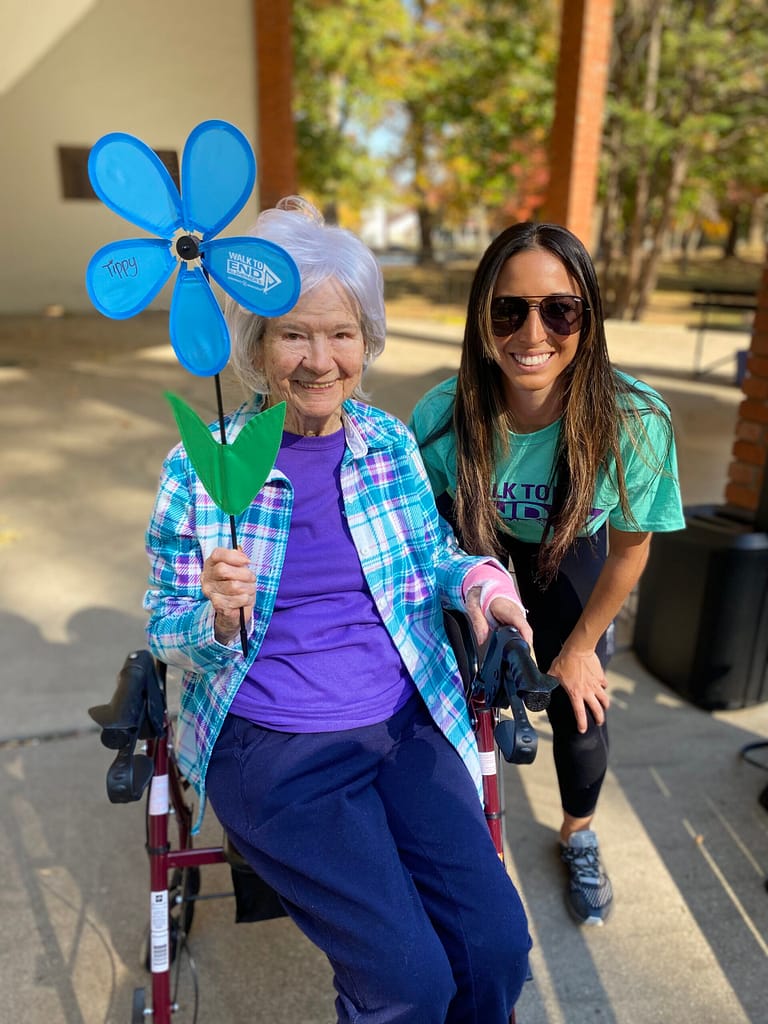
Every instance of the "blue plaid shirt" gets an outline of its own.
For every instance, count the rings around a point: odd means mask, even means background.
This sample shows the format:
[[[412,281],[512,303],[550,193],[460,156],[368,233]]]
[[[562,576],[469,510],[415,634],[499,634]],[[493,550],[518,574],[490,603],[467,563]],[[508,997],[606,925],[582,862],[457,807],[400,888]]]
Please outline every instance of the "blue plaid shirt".
[[[487,559],[466,556],[436,510],[432,491],[414,438],[401,422],[381,410],[350,400],[344,404],[345,451],[340,471],[346,519],[370,590],[383,621],[434,720],[464,760],[481,793],[480,765],[455,658],[443,630],[442,607],[463,608],[462,583],[468,570]],[[213,747],[234,696],[262,644],[273,611],[290,528],[293,490],[290,480],[275,468],[248,509],[237,518],[237,542],[248,556],[256,576],[256,602],[249,630],[249,656],[243,658],[238,640],[227,646],[214,639],[214,608],[201,592],[200,580],[204,561],[215,547],[231,546],[229,521],[208,496],[193,469],[181,444],[167,456],[146,539],[151,568],[144,606],[149,613],[148,642],[156,657],[183,670],[176,752],[180,768],[200,797],[194,831],[198,833],[205,807],[205,777]],[[228,420],[227,435],[230,442],[258,408],[258,400],[241,406]]]

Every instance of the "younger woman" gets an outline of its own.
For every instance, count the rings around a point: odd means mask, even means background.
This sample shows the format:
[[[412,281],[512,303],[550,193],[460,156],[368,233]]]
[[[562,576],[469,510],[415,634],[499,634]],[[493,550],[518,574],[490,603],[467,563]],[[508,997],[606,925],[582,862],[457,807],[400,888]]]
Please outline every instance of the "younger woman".
[[[441,510],[454,524],[464,549],[475,554],[506,554],[512,561],[533,633],[538,664],[561,680],[548,710],[563,812],[560,839],[563,859],[569,868],[568,905],[579,923],[602,925],[611,907],[613,889],[601,863],[592,821],[607,766],[606,710],[609,704],[605,668],[610,655],[611,624],[645,568],[652,532],[684,528],[669,410],[655,391],[612,367],[607,350],[601,298],[593,264],[583,244],[563,226],[522,222],[501,232],[483,255],[471,286],[459,376],[436,387],[418,402],[411,421]]]

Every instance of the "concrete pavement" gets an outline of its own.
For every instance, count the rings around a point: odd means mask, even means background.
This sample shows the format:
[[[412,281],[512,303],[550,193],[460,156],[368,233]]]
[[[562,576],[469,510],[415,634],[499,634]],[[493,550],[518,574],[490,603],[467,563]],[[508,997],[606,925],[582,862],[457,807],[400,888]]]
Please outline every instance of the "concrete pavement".
[[[142,541],[162,457],[178,436],[162,390],[171,389],[214,418],[213,385],[181,371],[167,341],[166,315],[146,315],[118,324],[94,317],[0,318],[0,422],[3,428],[2,497],[0,504],[0,661],[3,677],[0,729],[0,847],[6,883],[0,890],[0,983],[3,993],[0,1020],[47,1024],[108,1024],[130,1020],[131,989],[147,983],[138,956],[148,916],[142,806],[110,806],[103,782],[110,757],[91,728],[87,707],[107,700],[125,653],[144,644],[141,602],[146,572]],[[533,972],[518,1009],[519,1024],[653,1024],[742,1024],[768,1021],[768,814],[756,801],[768,775],[738,757],[743,744],[768,738],[768,703],[715,715],[693,708],[642,669],[629,647],[632,602],[622,618],[624,645],[612,664],[612,761],[596,824],[616,894],[615,912],[606,928],[583,931],[571,924],[562,900],[564,878],[555,848],[558,806],[547,724],[539,720],[539,753],[534,765],[506,769],[505,791],[511,869],[528,907],[534,936]],[[329,1024],[334,1018],[332,985],[326,963],[287,920],[235,927],[232,901],[200,901],[190,941],[200,977],[200,1024],[263,1020],[272,1024]],[[704,362],[717,365],[707,377],[692,378],[694,337],[682,328],[610,323],[609,340],[614,361],[660,388],[674,411],[685,503],[718,503],[722,497],[740,393],[734,385],[734,336],[708,335]],[[405,418],[424,389],[456,370],[461,324],[434,319],[417,322],[392,314],[387,349],[367,378],[372,400]],[[203,868],[203,894],[229,890],[225,868]],[[210,814],[203,841],[219,842],[218,827]],[[180,995],[187,1003],[192,981],[185,965]],[[225,381],[228,405],[237,401],[237,389]]]

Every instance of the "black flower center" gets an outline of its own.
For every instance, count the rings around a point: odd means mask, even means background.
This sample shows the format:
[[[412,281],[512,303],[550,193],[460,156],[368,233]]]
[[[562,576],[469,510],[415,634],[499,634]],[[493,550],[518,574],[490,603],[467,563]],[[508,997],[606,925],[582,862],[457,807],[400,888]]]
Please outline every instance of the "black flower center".
[[[179,257],[187,262],[198,258],[200,254],[197,239],[190,235],[181,235],[176,242],[176,251]]]

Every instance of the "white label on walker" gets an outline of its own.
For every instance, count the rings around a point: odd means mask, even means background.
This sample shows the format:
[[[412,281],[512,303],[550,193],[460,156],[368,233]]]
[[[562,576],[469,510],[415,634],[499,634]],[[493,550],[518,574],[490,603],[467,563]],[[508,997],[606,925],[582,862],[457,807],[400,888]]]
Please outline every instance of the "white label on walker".
[[[150,892],[150,952],[151,972],[156,973],[167,971],[170,965],[169,944],[168,894],[166,890]]]
[[[149,815],[167,815],[169,806],[169,790],[168,775],[153,777],[151,784],[149,802]]]
[[[483,776],[497,775],[496,758],[495,752],[491,751],[489,752],[479,752],[481,771]]]
[[[166,889],[160,891],[152,891],[150,895],[150,927],[153,932],[168,928],[168,893]]]

